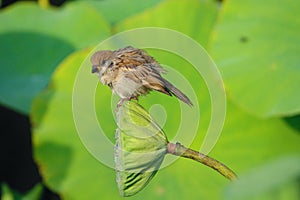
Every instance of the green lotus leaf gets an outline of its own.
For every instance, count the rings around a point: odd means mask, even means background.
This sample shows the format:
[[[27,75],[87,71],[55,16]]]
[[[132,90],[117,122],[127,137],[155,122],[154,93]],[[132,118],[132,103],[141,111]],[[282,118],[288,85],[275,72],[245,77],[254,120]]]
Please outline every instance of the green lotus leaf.
[[[111,25],[114,25],[119,22],[130,16],[143,12],[145,10],[150,9],[155,6],[160,2],[163,0],[157,0],[145,1],[142,3],[138,0],[115,0],[93,1],[89,1],[85,0],[83,1],[93,6]]]
[[[259,1],[245,0],[247,1],[225,1],[220,17],[220,21],[217,23],[211,47],[212,56],[220,69],[224,78],[229,97],[239,106],[247,111],[260,117],[285,116],[295,115],[300,112],[300,95],[299,91],[300,79],[299,55],[300,51],[300,23],[298,15],[298,9],[300,6],[300,2],[296,0],[285,2],[268,0],[263,2]]]
[[[0,21],[6,22],[0,28],[0,33],[13,32],[29,32],[43,34],[61,39],[77,48],[81,48],[96,44],[102,39],[106,38],[110,32],[110,27],[96,9],[90,5],[81,1],[69,3],[61,8],[51,8],[44,9],[34,2],[29,2],[23,1],[5,9],[0,14]],[[36,46],[32,45],[32,49]],[[17,46],[17,43],[13,44]]]
[[[297,182],[300,176],[300,159],[299,155],[289,155],[280,157],[254,169],[247,173],[240,176],[238,181],[231,184],[225,189],[226,198],[231,200],[236,199],[243,199],[251,197],[255,197],[260,195],[265,192],[269,192],[273,190],[279,190],[282,188],[287,188],[287,191],[280,195],[282,198],[280,199],[295,199],[299,198],[299,190]],[[267,178],[265,177],[277,177],[275,178]]]
[[[29,113],[33,98],[46,87],[51,76],[56,66],[60,63],[62,59],[74,50],[74,46],[60,39],[45,35],[26,32],[10,32],[5,34],[0,34],[0,40],[1,42],[0,51],[3,56],[0,61],[1,68],[0,69],[0,89],[1,93],[0,98],[1,103],[22,113]],[[36,48],[31,48],[33,44]]]
[[[48,8],[50,9],[43,9],[33,2],[20,2],[0,12],[0,21],[4,22],[0,27],[0,51],[1,55],[0,66],[0,103],[12,108],[22,113],[28,114],[33,98],[46,87],[55,68],[68,54],[79,48],[98,43],[99,40],[103,39],[109,35],[109,27],[96,10],[92,7],[83,3],[70,3],[60,9]]]
[[[210,1],[199,1],[195,0],[183,1],[168,0],[162,2],[155,7],[144,12],[128,18],[121,22],[115,25],[115,29],[117,32],[125,30],[134,28],[153,27],[159,27],[168,28],[179,31],[191,37],[199,42],[202,46],[206,46],[211,32],[217,16],[217,6],[216,2]]]

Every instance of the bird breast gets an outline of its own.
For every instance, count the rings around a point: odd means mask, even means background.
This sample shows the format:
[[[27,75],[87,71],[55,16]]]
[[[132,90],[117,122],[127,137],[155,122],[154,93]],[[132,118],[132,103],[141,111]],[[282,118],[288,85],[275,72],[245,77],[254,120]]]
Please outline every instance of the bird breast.
[[[117,94],[122,98],[129,98],[147,94],[149,92],[148,89],[143,86],[141,82],[137,82],[128,78],[124,76],[122,76],[115,81],[113,82],[112,87],[113,92]]]

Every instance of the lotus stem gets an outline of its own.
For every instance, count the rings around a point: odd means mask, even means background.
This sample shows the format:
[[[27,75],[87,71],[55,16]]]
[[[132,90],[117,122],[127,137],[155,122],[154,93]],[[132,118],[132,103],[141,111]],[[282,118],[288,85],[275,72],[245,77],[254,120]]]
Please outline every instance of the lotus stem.
[[[172,143],[168,143],[167,146],[167,152],[170,154],[174,155],[191,159],[201,163],[215,170],[222,175],[228,179],[232,181],[237,179],[237,176],[232,170],[222,163],[206,155],[191,149],[185,147],[179,143],[177,142],[176,144]]]

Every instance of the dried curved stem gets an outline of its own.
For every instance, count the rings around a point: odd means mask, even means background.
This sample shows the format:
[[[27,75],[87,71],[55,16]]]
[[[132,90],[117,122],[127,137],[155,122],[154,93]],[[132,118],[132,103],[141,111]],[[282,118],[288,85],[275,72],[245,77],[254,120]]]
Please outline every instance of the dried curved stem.
[[[167,144],[167,152],[170,154],[183,157],[192,159],[205,165],[215,170],[225,177],[230,180],[236,180],[237,178],[237,176],[232,170],[222,163],[206,155],[191,149],[185,147],[179,143],[177,142],[176,144],[170,143]]]

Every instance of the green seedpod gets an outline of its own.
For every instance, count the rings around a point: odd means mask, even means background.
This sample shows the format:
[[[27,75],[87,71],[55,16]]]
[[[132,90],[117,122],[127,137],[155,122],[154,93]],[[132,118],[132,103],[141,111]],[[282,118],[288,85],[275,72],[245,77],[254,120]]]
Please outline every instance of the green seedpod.
[[[117,177],[117,181],[120,193],[123,196],[131,196],[143,189],[153,177],[160,167],[165,155],[167,152],[167,145],[168,141],[164,132],[144,109],[138,104],[134,102],[128,101],[123,103],[123,105],[117,109],[117,122],[118,126],[116,133],[115,157]]]

